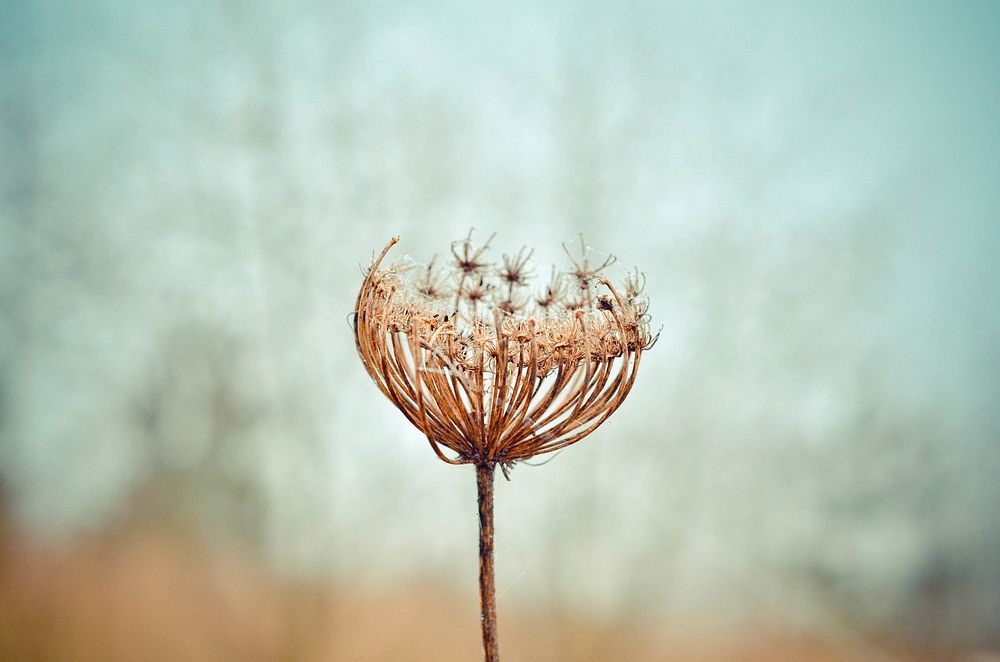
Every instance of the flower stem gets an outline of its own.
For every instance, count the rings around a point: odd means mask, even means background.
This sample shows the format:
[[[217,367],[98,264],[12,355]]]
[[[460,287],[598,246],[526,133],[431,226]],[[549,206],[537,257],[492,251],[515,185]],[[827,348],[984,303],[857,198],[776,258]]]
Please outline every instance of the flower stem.
[[[499,662],[493,553],[494,547],[493,503],[494,499],[494,464],[490,463],[476,464],[479,518],[479,578],[481,605],[481,617],[483,644],[486,662]]]

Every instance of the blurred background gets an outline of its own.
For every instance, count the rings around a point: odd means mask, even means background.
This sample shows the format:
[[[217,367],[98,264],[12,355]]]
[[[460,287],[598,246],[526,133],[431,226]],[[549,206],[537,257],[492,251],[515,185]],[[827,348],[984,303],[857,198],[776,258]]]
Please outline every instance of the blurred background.
[[[513,3],[473,9],[464,3],[176,2],[4,2],[0,22],[0,659],[16,660],[473,660],[480,656],[474,473],[439,462],[418,434],[372,385],[355,354],[349,318],[364,266],[393,234],[402,236],[394,257],[445,258],[452,239],[498,231],[492,258],[529,244],[540,264],[563,260],[560,244],[582,232],[593,249],[618,255],[614,277],[635,264],[645,272],[660,343],[646,356],[630,400],[599,431],[542,467],[519,466],[497,486],[497,561],[501,648],[510,660],[1000,660],[1000,121],[1000,10],[995,2]]]

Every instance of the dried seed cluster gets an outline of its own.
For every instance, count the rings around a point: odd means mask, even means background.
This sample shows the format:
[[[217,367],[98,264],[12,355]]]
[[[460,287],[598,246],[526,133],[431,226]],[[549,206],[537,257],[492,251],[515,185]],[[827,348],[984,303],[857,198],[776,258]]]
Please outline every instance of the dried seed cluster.
[[[506,472],[515,462],[566,447],[591,433],[621,405],[634,383],[641,355],[658,337],[649,331],[648,301],[643,294],[644,278],[636,271],[627,277],[621,292],[600,274],[615,261],[610,256],[598,266],[591,266],[581,237],[579,257],[569,254],[572,268],[563,274],[553,269],[549,283],[533,294],[530,284],[534,274],[529,265],[533,252],[523,249],[513,256],[504,255],[500,265],[485,262],[484,255],[492,238],[477,248],[471,235],[451,245],[451,272],[435,268],[436,259],[425,265],[399,264],[383,267],[382,260],[399,239],[394,237],[367,270],[356,304],[355,341],[363,364],[379,388],[427,438],[439,458],[452,464],[500,465]]]

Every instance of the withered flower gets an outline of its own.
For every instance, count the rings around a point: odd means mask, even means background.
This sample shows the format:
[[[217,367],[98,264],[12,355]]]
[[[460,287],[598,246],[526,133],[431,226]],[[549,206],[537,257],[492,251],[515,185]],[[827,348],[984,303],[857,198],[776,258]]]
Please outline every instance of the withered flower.
[[[488,248],[495,234],[490,237],[485,244],[477,249],[473,246],[472,239],[473,232],[471,229],[466,238],[458,241],[452,242],[451,249],[455,262],[453,262],[463,276],[467,276],[484,273],[482,272],[491,265],[480,261],[481,256]]]
[[[421,269],[420,275],[415,283],[417,292],[422,295],[431,300],[436,300],[441,299],[448,295],[448,291],[445,286],[446,275],[441,273],[435,269],[436,255],[426,266]]]
[[[616,262],[615,256],[609,254],[599,267],[592,267],[589,262],[586,244],[581,233],[579,237],[580,251],[579,257],[574,256],[570,251],[566,243],[562,245],[573,266],[571,274],[576,282],[579,296],[570,304],[570,309],[590,308],[592,293],[592,286],[599,273]]]
[[[565,300],[566,294],[566,283],[565,274],[558,272],[553,265],[551,279],[541,294],[537,297],[535,301],[539,311],[544,314],[549,312],[553,307],[557,306],[560,302]]]
[[[445,301],[434,268],[408,269],[381,264],[399,238],[394,236],[366,271],[356,304],[355,344],[364,366],[380,390],[426,437],[436,456],[450,464],[472,464],[476,468],[480,519],[480,582],[484,649],[487,662],[498,660],[493,564],[493,471],[498,464],[506,477],[516,462],[564,448],[589,435],[622,404],[635,382],[641,354],[657,340],[650,330],[639,272],[627,278],[622,295],[600,272],[615,262],[610,256],[597,268],[590,267],[581,236],[581,257],[573,258],[569,276],[576,284],[573,300],[567,299],[565,285],[555,276],[540,298],[532,299],[526,289],[531,251],[504,257],[501,269],[495,269],[481,259],[488,245],[475,249],[470,235],[452,246],[457,285],[454,300]]]
[[[525,285],[532,272],[526,268],[534,252],[532,249],[526,253],[526,247],[522,247],[515,256],[503,255],[503,267],[499,273],[501,280],[507,284],[510,292],[514,290],[514,288]]]

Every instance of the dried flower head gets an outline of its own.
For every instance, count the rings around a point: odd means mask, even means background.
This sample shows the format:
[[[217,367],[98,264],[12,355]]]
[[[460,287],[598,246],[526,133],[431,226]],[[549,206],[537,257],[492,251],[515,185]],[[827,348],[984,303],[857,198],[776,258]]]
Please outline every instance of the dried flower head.
[[[580,250],[579,256],[574,256],[565,242],[562,247],[573,265],[573,269],[570,273],[575,280],[578,291],[578,296],[574,301],[571,309],[590,308],[593,292],[593,286],[600,272],[617,262],[614,255],[606,255],[605,259],[600,266],[594,267],[590,265],[587,247],[581,233],[579,237]]]
[[[600,272],[615,261],[610,255],[596,269],[589,264],[581,237],[581,256],[573,257],[569,277],[578,287],[570,289],[556,276],[539,298],[531,298],[526,285],[532,252],[523,249],[513,257],[504,255],[502,268],[492,269],[482,258],[487,246],[475,248],[471,235],[453,245],[455,297],[450,308],[441,296],[443,289],[433,271],[433,262],[425,268],[407,269],[382,265],[387,252],[399,239],[394,237],[367,270],[356,304],[356,344],[363,363],[378,387],[427,438],[438,458],[452,464],[500,465],[506,472],[515,462],[566,447],[591,433],[621,405],[634,383],[642,352],[654,343],[637,272],[627,280],[621,294]]]
[[[620,406],[634,384],[642,352],[654,344],[657,337],[649,332],[648,301],[642,294],[643,281],[637,271],[626,279],[623,297],[600,272],[615,262],[610,255],[597,268],[590,266],[582,237],[578,259],[569,253],[573,269],[566,274],[553,273],[551,281],[537,298],[531,297],[526,284],[532,272],[527,266],[533,253],[524,248],[513,256],[504,255],[499,270],[481,259],[493,237],[480,247],[473,246],[471,230],[466,239],[452,244],[454,299],[434,269],[434,260],[424,268],[381,264],[399,237],[394,237],[367,269],[355,307],[355,336],[358,353],[376,385],[426,437],[438,458],[451,464],[475,464],[479,505],[481,621],[486,662],[499,662],[493,555],[493,477],[498,464],[506,476],[515,462],[563,448],[590,434]]]
[[[415,280],[416,291],[428,299],[433,301],[445,298],[450,292],[444,284],[448,276],[435,269],[436,255],[428,264],[421,269],[419,277]]]
[[[558,272],[553,265],[552,272],[549,282],[544,289],[535,300],[538,309],[542,314],[546,314],[561,302],[566,300],[567,290],[565,274]]]
[[[451,251],[454,258],[454,263],[458,270],[464,275],[471,275],[480,274],[490,265],[479,260],[487,248],[496,234],[492,235],[483,246],[477,248],[473,245],[472,240],[473,231],[471,229],[466,238],[462,240],[453,242],[451,246]]]
[[[526,252],[527,248],[523,247],[513,256],[503,255],[503,267],[499,273],[501,280],[512,290],[517,287],[525,285],[532,272],[527,267],[534,251],[530,250]]]

